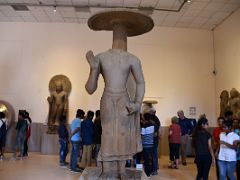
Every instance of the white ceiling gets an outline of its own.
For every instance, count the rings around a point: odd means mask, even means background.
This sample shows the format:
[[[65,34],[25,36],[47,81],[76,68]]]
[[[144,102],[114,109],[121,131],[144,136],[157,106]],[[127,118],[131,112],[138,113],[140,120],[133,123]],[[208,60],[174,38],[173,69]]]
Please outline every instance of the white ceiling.
[[[146,8],[151,7],[155,9],[165,9],[176,10],[180,7],[182,0],[0,0],[0,22],[54,22],[77,23],[86,23],[89,17],[99,11],[105,10],[104,7],[118,7],[122,8],[126,7],[139,8]],[[206,29],[211,30],[227,18],[240,7],[240,0],[193,0],[189,3],[185,3],[181,10],[179,12],[163,11],[164,10],[143,11],[146,13],[151,13],[150,15],[153,19],[156,26],[174,27],[193,28]],[[16,11],[9,5],[12,3],[27,3],[28,5],[29,11]],[[83,8],[77,11],[75,10],[74,6],[88,6],[91,8]],[[57,4],[56,12],[53,11],[54,7],[52,5]],[[46,6],[40,6],[40,1]]]

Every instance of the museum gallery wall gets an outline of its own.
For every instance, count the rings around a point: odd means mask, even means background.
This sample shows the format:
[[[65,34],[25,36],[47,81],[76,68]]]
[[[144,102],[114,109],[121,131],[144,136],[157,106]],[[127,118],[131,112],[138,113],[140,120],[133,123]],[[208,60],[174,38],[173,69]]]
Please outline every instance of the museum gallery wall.
[[[112,33],[104,32],[95,32],[88,29],[87,25],[82,24],[34,23],[1,23],[1,28],[0,32],[1,36],[0,47],[1,71],[2,76],[1,81],[4,85],[0,91],[1,98],[11,103],[16,110],[21,109],[25,109],[29,111],[34,122],[44,123],[47,119],[48,111],[48,105],[47,98],[49,94],[48,86],[50,81],[53,76],[60,74],[67,76],[71,82],[72,86],[72,90],[69,96],[69,115],[70,121],[75,115],[76,108],[90,109],[95,110],[99,108],[99,103],[103,88],[103,83],[102,78],[99,82],[99,89],[90,97],[85,90],[85,84],[88,77],[89,69],[85,56],[86,52],[91,48],[96,54],[110,48],[112,44]],[[214,78],[211,73],[213,60],[212,39],[212,35],[211,31],[201,30],[166,28],[161,28],[155,27],[151,32],[138,38],[133,37],[128,39],[128,51],[136,55],[141,59],[146,83],[146,91],[145,96],[155,98],[159,102],[157,105],[157,112],[164,126],[170,123],[169,118],[174,115],[179,108],[181,108],[187,111],[189,106],[196,106],[199,113],[205,112],[212,120],[215,116],[214,103],[214,99],[209,98],[209,94],[213,98]]]
[[[205,113],[209,119],[211,126],[215,125],[215,120],[219,111],[219,102],[218,100],[220,93],[223,89],[240,88],[239,78],[234,78],[238,73],[237,71],[233,72],[229,69],[224,69],[226,62],[239,60],[240,55],[239,46],[240,40],[236,38],[239,33],[239,26],[240,11],[238,10],[226,21],[218,27],[214,32],[205,30],[177,28],[156,27],[149,33],[136,38],[128,38],[128,51],[138,56],[141,60],[146,83],[146,98],[157,100],[156,110],[163,126],[168,126],[170,123],[170,117],[176,114],[177,109],[183,109],[187,117],[197,118],[200,114]],[[47,122],[49,108],[47,98],[49,95],[49,91],[48,87],[50,79],[54,76],[60,74],[67,76],[71,82],[72,88],[69,98],[69,123],[74,118],[76,109],[81,108],[85,110],[95,110],[99,108],[99,103],[103,88],[103,80],[100,78],[98,90],[90,97],[85,90],[85,84],[88,77],[89,68],[84,54],[90,49],[97,53],[101,52],[111,47],[112,39],[112,33],[108,32],[96,32],[89,30],[86,24],[36,23],[8,23],[0,22],[0,80],[1,84],[0,95],[0,99],[9,102],[15,110],[24,109],[28,110],[31,115],[33,122],[33,126]],[[213,37],[215,40],[215,50],[218,50],[215,55],[216,65],[226,73],[225,77],[226,81],[221,81],[217,76],[213,75],[214,56]],[[234,56],[229,48],[232,39],[239,50],[235,49]],[[189,107],[196,107],[196,115],[189,116]],[[34,135],[37,139],[42,131],[38,129]],[[231,34],[223,36],[224,32],[229,30]],[[228,41],[227,45],[221,42]],[[215,90],[215,81],[216,79],[217,85]],[[221,51],[224,47],[226,52]],[[234,68],[234,63],[231,63],[232,67]]]
[[[239,22],[240,16],[240,10],[238,10],[229,18],[217,28],[214,32],[215,51],[216,67],[217,71],[216,82],[216,104],[219,108],[220,99],[220,95],[223,90],[227,90],[229,92],[234,88],[238,90],[239,92],[240,88],[240,70],[239,72],[240,64],[240,20]],[[218,112],[220,111],[219,109]]]

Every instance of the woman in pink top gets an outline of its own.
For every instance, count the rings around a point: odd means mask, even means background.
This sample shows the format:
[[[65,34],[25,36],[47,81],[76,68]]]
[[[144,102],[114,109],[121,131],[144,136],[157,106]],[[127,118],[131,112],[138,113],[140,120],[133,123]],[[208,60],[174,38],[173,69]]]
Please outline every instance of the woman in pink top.
[[[175,116],[171,118],[172,124],[169,128],[169,140],[170,158],[171,163],[169,167],[169,168],[173,168],[178,169],[179,167],[179,152],[181,140],[181,129],[179,125],[178,124],[178,118]]]

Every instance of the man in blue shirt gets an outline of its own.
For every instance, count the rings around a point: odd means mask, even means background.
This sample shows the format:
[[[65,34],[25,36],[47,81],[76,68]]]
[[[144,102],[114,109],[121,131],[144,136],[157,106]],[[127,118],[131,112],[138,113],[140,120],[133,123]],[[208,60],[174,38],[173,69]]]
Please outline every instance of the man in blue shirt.
[[[94,116],[94,112],[93,111],[89,111],[88,110],[86,119],[82,122],[82,134],[83,148],[83,152],[81,164],[83,168],[84,168],[91,165],[92,147],[93,141],[94,129],[94,125],[92,121],[92,120]]]
[[[191,123],[184,115],[184,114],[183,110],[179,110],[177,113],[177,114],[179,118],[179,124],[181,128],[181,143],[180,150],[182,162],[182,163],[185,167],[187,165],[186,160],[186,153],[188,137],[189,133],[192,131],[192,127]]]
[[[76,118],[72,121],[71,126],[71,139],[72,149],[71,153],[70,168],[72,172],[81,172],[81,170],[78,166],[77,164],[77,160],[79,152],[81,140],[81,119],[84,118],[85,112],[83,110],[79,109],[77,111]]]

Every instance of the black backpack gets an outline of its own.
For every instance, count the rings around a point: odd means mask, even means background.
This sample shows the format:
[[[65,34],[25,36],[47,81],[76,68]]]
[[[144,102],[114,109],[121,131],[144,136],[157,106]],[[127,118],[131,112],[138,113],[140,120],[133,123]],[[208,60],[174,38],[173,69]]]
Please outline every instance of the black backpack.
[[[4,137],[6,135],[7,131],[7,129],[6,122],[4,122],[1,118],[2,124],[2,126],[0,128],[0,137]]]

